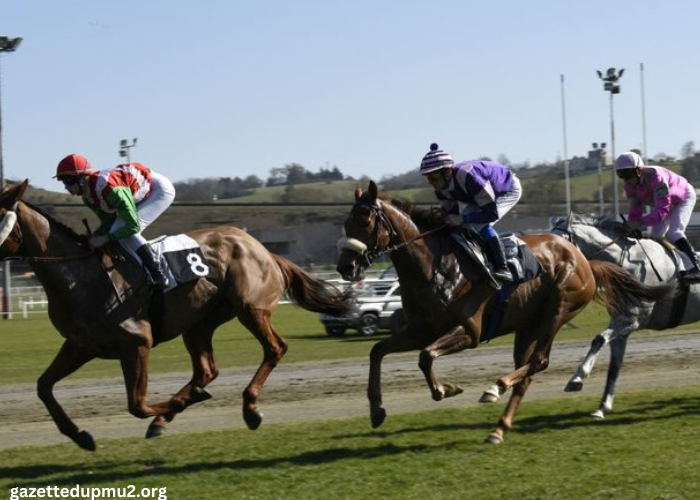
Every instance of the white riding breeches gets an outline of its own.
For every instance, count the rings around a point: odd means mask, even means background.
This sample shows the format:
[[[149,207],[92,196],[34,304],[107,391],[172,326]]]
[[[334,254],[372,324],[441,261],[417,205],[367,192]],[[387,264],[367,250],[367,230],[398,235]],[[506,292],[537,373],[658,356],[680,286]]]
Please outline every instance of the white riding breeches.
[[[685,237],[685,231],[689,222],[695,206],[697,197],[694,188],[688,183],[688,192],[686,200],[672,208],[668,216],[662,221],[651,227],[651,236],[658,239],[665,236],[667,240],[673,243],[679,239]]]
[[[144,230],[160,216],[172,203],[175,197],[175,188],[168,178],[158,173],[152,172],[151,191],[147,199],[136,205],[141,230],[136,234],[117,240],[124,248],[135,255],[137,249],[148,241],[140,234]],[[117,217],[110,230],[112,232],[124,226],[124,221]]]

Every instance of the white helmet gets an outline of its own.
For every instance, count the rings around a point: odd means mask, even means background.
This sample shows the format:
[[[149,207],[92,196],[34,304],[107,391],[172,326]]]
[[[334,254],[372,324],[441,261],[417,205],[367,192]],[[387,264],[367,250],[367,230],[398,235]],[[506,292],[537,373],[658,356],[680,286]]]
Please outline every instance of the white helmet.
[[[614,165],[615,171],[626,170],[631,169],[642,168],[645,166],[642,157],[638,154],[634,152],[629,151],[622,154],[616,159]]]

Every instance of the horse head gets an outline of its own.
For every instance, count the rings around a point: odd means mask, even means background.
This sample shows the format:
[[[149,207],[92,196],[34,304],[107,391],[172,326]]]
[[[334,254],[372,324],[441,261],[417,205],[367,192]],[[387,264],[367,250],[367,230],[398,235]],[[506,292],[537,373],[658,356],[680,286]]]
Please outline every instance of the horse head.
[[[361,281],[364,277],[366,268],[370,266],[373,259],[380,255],[389,246],[392,236],[395,232],[393,226],[382,208],[382,201],[378,197],[378,189],[375,181],[370,181],[367,191],[363,191],[358,185],[355,191],[355,202],[351,211],[344,224],[345,236],[338,241],[338,248],[341,253],[336,270],[348,281]]]
[[[0,195],[0,258],[14,254],[19,248],[22,242],[21,233],[17,224],[17,209],[19,201],[21,201],[28,185],[28,179],[23,182],[4,189]]]

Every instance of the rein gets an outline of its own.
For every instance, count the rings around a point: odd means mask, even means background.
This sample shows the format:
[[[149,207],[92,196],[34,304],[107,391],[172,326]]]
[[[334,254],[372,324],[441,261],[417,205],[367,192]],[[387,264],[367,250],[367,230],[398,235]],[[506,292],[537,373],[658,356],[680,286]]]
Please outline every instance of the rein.
[[[426,231],[404,241],[393,245],[389,245],[382,250],[378,250],[375,243],[375,249],[367,252],[365,257],[370,265],[373,260],[384,255],[397,251],[444,228],[448,227],[447,223],[440,226]],[[387,231],[389,234],[389,243],[398,234],[382,209],[380,205],[371,207],[377,217],[375,241],[378,242],[378,236],[382,223],[388,228]]]
[[[626,237],[625,235],[621,235],[608,242],[607,244],[603,245],[588,258],[590,260],[595,258],[599,254],[606,250],[609,247],[615,244],[618,244],[621,239]],[[568,241],[578,247],[575,240],[575,234],[572,229],[566,229],[559,227],[555,227],[554,229],[568,236]]]
[[[428,230],[413,237],[405,241],[395,245],[389,246],[383,250],[374,253],[375,256],[381,256],[393,252],[410,245],[415,242],[443,229],[447,228],[449,224],[444,224],[440,226],[429,230]]]
[[[77,255],[67,256],[8,256],[0,259],[3,261],[18,261],[35,262],[58,263],[83,259],[88,257],[94,253],[91,249],[83,253]],[[14,214],[7,226],[2,230],[7,233],[0,242],[0,244],[4,243],[4,239],[10,236],[12,230],[15,226],[19,234],[18,239],[22,240],[22,231],[19,225],[17,215],[19,203],[15,202],[11,209],[7,213],[6,217],[10,214]]]
[[[0,260],[7,261],[18,261],[35,262],[58,263],[71,261],[76,260],[84,259],[90,256],[95,252],[89,251],[84,253],[76,255],[70,256],[37,256],[33,257],[27,256],[9,256]]]

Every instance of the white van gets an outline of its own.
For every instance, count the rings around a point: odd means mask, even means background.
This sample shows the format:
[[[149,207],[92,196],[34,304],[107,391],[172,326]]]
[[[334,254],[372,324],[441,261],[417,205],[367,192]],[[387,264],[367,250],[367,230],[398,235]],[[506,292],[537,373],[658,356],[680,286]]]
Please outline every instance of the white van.
[[[346,316],[333,316],[321,313],[320,320],[324,324],[327,334],[331,336],[343,336],[349,328],[356,329],[361,335],[373,335],[383,329],[393,331],[400,327],[403,320],[403,313],[400,292],[400,287],[398,279],[381,279],[361,282],[353,286],[356,294],[356,309]]]

